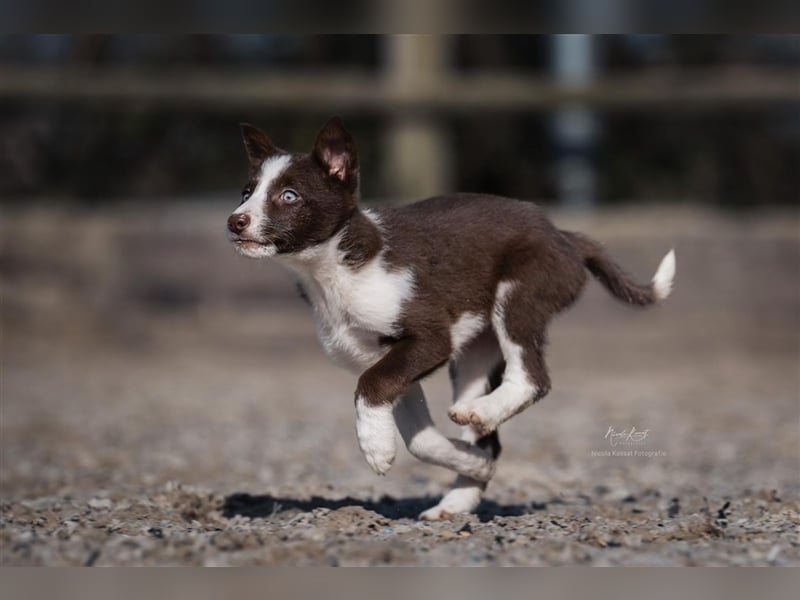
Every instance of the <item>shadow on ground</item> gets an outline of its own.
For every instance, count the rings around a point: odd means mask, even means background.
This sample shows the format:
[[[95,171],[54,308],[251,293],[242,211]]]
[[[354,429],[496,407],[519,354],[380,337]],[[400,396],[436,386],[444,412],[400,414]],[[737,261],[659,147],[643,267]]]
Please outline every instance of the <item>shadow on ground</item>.
[[[318,508],[334,510],[352,506],[359,507],[391,519],[416,519],[421,512],[437,504],[442,497],[428,496],[409,497],[400,499],[385,495],[376,501],[358,499],[349,496],[335,500],[317,496],[305,500],[267,495],[253,495],[246,493],[236,493],[226,497],[223,507],[223,515],[227,518],[242,516],[253,518],[268,518],[285,512],[310,512]],[[543,510],[547,507],[547,503],[507,504],[500,504],[492,500],[483,499],[476,512],[481,522],[487,522],[498,516],[520,516]]]

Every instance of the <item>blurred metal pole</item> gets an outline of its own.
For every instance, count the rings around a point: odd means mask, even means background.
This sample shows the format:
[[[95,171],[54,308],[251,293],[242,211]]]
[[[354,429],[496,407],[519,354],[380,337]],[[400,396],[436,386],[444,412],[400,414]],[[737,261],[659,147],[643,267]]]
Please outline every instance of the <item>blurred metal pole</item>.
[[[567,207],[588,207],[596,202],[596,182],[592,156],[597,135],[597,124],[595,116],[586,105],[571,103],[558,108],[553,115],[553,130],[558,154],[556,172],[559,202]],[[584,87],[591,84],[595,74],[596,50],[592,36],[583,34],[553,35],[553,71],[558,84],[568,87]]]
[[[451,162],[446,130],[431,112],[424,110],[402,110],[391,117],[385,137],[386,151],[385,173],[389,188],[389,195],[404,202],[416,200],[423,197],[451,191]],[[448,49],[448,40],[446,36],[395,35],[387,37],[386,76],[389,85],[408,94],[410,90],[422,93],[426,90],[435,89],[440,79],[446,76]]]

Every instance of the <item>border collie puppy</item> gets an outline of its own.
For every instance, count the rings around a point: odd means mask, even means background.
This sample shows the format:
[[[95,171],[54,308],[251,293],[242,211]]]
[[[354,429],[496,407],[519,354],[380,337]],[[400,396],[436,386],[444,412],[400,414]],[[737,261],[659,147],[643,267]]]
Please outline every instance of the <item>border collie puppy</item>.
[[[669,296],[675,272],[674,251],[665,255],[651,283],[643,286],[633,281],[596,242],[581,234],[557,229],[533,203],[480,194],[446,194],[401,207],[366,209],[359,207],[359,166],[355,141],[336,116],[321,128],[310,153],[292,153],[276,148],[262,131],[245,123],[241,127],[250,167],[241,205],[228,218],[229,239],[239,254],[253,258],[270,258],[290,268],[312,307],[318,337],[327,356],[360,375],[355,391],[356,430],[359,445],[369,466],[381,476],[389,470],[395,457],[395,427],[411,453],[420,460],[454,470],[458,478],[439,504],[419,515],[424,519],[441,519],[476,508],[501,452],[497,427],[547,394],[551,385],[544,357],[547,327],[551,318],[577,300],[590,272],[618,299],[634,306],[649,306]],[[448,416],[464,428],[462,439],[448,439],[434,427],[419,381],[448,363],[453,387],[453,403]]]

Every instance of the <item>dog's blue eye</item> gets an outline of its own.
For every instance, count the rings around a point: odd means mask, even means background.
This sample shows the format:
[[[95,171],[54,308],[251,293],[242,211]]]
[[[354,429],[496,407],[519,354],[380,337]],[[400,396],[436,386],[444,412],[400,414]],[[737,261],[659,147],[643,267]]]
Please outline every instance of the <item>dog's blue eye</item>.
[[[243,203],[249,199],[251,195],[252,194],[248,191],[243,191],[242,196],[242,203]]]
[[[280,194],[280,199],[284,202],[291,203],[296,201],[300,197],[295,191],[291,190],[285,190]]]

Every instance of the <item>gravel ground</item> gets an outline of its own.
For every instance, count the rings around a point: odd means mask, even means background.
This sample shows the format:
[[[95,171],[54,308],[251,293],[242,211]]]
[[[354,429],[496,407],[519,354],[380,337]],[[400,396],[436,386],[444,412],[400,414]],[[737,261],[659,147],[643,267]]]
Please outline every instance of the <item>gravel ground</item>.
[[[800,565],[799,443],[800,409],[800,251],[798,214],[727,216],[688,210],[642,209],[592,215],[554,214],[559,225],[581,229],[606,242],[619,261],[646,280],[670,244],[677,246],[678,274],[675,296],[661,308],[640,312],[618,305],[593,283],[577,306],[552,325],[549,357],[554,391],[501,429],[504,453],[478,513],[441,523],[416,521],[416,514],[435,503],[452,479],[448,472],[415,461],[403,449],[387,478],[375,477],[359,454],[354,434],[351,375],[330,365],[317,347],[310,320],[282,270],[234,257],[219,230],[229,207],[212,201],[89,213],[34,209],[0,214],[2,318],[2,447],[0,547],[2,565]],[[447,418],[447,379],[441,372],[425,382],[433,416],[444,431],[457,433]],[[639,446],[610,445],[608,428],[649,430]],[[26,244],[11,244],[24,221]]]

